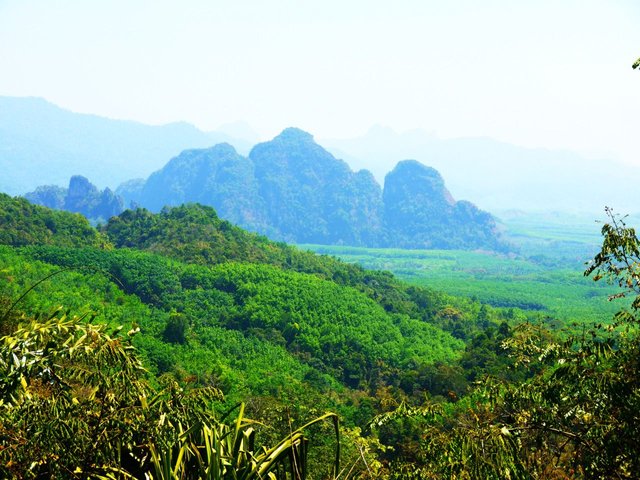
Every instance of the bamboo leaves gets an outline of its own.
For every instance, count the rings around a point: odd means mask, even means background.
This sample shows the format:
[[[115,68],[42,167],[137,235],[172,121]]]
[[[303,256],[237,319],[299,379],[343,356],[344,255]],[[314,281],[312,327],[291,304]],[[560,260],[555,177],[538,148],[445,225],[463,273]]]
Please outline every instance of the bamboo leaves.
[[[0,474],[7,478],[90,478],[113,479],[138,478],[172,480],[209,479],[232,480],[275,479],[304,480],[307,476],[308,441],[303,431],[318,422],[333,421],[336,437],[336,451],[333,473],[338,472],[340,451],[337,415],[330,412],[296,430],[271,448],[258,445],[253,422],[245,417],[243,404],[237,405],[237,418],[231,423],[218,419],[211,408],[211,401],[221,399],[220,392],[212,388],[185,390],[172,381],[160,390],[153,389],[144,379],[145,372],[128,339],[119,337],[120,329],[116,329],[114,336],[107,335],[105,327],[86,323],[85,317],[71,317],[59,309],[43,321],[33,320],[10,335],[0,339]]]

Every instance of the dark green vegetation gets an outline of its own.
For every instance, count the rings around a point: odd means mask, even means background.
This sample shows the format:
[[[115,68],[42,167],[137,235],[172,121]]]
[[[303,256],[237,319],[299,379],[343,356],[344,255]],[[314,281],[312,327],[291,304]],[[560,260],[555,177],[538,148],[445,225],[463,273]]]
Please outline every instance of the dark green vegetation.
[[[629,298],[631,307],[615,314],[613,325],[597,325],[583,334],[560,341],[543,328],[523,323],[504,344],[516,362],[535,374],[525,382],[506,382],[488,378],[452,409],[428,402],[418,408],[403,408],[377,417],[375,423],[380,429],[399,427],[405,432],[413,428],[421,434],[419,444],[406,452],[409,465],[399,466],[400,478],[637,478],[640,467],[637,439],[640,432],[640,356],[640,339],[638,332],[640,301],[640,240],[634,230],[612,215],[602,229],[604,243],[586,273],[596,280],[604,279],[619,287],[614,298]]]
[[[116,189],[128,204],[139,205],[157,213],[165,206],[176,206],[191,202],[213,206],[221,218],[274,239],[292,242],[348,245],[505,250],[509,247],[500,239],[493,217],[470,203],[453,199],[438,172],[415,161],[401,161],[385,180],[384,193],[369,171],[353,172],[345,162],[334,157],[314,141],[312,135],[290,127],[271,141],[255,145],[248,157],[240,156],[230,144],[220,144],[208,149],[184,151],[143,182],[129,182]],[[46,206],[60,208],[60,202],[50,202],[49,198],[56,199],[60,192],[54,187],[47,187],[28,195],[30,199]],[[61,208],[77,212],[88,212],[66,202]],[[94,220],[104,209],[87,215]],[[85,203],[94,204],[95,191]]]
[[[0,230],[4,246],[0,247],[0,263],[3,312],[31,286],[36,285],[3,320],[4,334],[25,320],[17,312],[57,312],[60,304],[76,312],[92,312],[111,329],[125,324],[125,330],[142,330],[133,340],[150,370],[152,384],[169,375],[186,386],[220,388],[229,407],[235,401],[250,399],[247,408],[255,418],[283,418],[265,437],[273,441],[290,431],[289,420],[296,423],[330,409],[340,412],[347,428],[362,427],[379,410],[384,399],[399,396],[419,400],[427,392],[440,396],[454,390],[461,394],[469,381],[454,364],[465,356],[463,339],[476,331],[475,318],[481,313],[487,326],[501,320],[500,312],[483,310],[477,302],[467,302],[403,284],[389,274],[370,271],[293,248],[244,231],[219,218],[211,208],[194,205],[174,208],[155,215],[144,210],[128,211],[107,223],[99,233],[80,215],[50,210],[0,195]],[[352,445],[353,461],[358,450]]]
[[[21,246],[35,244],[53,244],[66,247],[75,247],[84,246],[101,247],[107,239],[89,225],[85,218],[78,214],[72,214],[42,208],[34,205],[23,199],[12,199],[8,196],[0,193],[0,244],[16,246]]]
[[[187,205],[152,214],[145,210],[128,211],[96,230],[80,215],[57,212],[2,195],[0,206],[0,310],[3,341],[0,365],[5,371],[0,414],[0,454],[7,476],[44,478],[57,477],[127,478],[123,471],[139,477],[146,472],[158,478],[259,478],[269,470],[278,478],[336,478],[334,415],[324,416],[329,409],[341,417],[340,478],[536,478],[629,476],[633,471],[637,401],[634,329],[623,335],[614,326],[562,343],[541,323],[516,325],[517,319],[539,319],[537,312],[498,308],[403,283],[388,273],[372,271],[270,241],[220,220],[210,207]],[[595,266],[597,275],[620,279],[631,294],[637,287],[637,240],[634,233],[615,225]],[[632,256],[627,269],[611,260],[621,248]],[[633,315],[620,315],[617,324],[635,322]],[[224,417],[238,400],[247,406]],[[319,421],[297,430],[313,417]],[[73,319],[66,309],[81,315]]]
[[[57,310],[43,319],[29,319],[26,325],[3,337],[0,346],[0,400],[2,408],[0,415],[0,472],[3,478],[89,478],[112,479],[141,478],[174,479],[179,478],[222,479],[303,478],[308,467],[307,442],[302,429],[296,430],[272,447],[258,445],[252,422],[244,417],[244,405],[231,409],[234,419],[219,418],[213,414],[212,404],[221,398],[220,392],[213,388],[190,389],[186,391],[168,379],[163,387],[155,388],[146,381],[143,366],[127,338],[118,330],[109,335],[104,325],[97,326]],[[326,414],[304,426],[303,430],[326,420],[332,421],[339,434],[336,414]],[[336,457],[326,468],[335,476],[339,466],[339,443],[336,439]]]

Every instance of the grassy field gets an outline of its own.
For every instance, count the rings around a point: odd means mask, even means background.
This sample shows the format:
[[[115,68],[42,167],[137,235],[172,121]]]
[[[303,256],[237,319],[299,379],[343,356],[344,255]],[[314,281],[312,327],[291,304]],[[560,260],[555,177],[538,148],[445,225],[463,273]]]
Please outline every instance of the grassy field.
[[[601,246],[601,230],[604,217],[595,215],[575,215],[555,213],[540,213],[504,212],[500,217],[500,223],[503,230],[505,239],[523,256],[548,265],[567,267],[573,269],[578,264],[583,263],[594,256]]]
[[[573,267],[550,266],[530,260],[479,252],[462,251],[379,249],[333,246],[305,245],[301,247],[320,253],[335,256],[349,262],[358,263],[366,268],[388,270],[410,283],[428,287],[455,295],[473,297],[496,307],[515,307],[551,316],[565,322],[593,322],[608,321],[623,304],[617,302],[609,302],[606,297],[615,290],[603,282],[597,282],[583,276],[584,262],[576,261]]]
[[[301,245],[301,247],[323,254],[335,256],[348,262],[358,263],[366,268],[386,270],[411,283],[442,291],[450,294],[476,298],[493,306],[508,308],[515,307],[553,317],[566,324],[577,323],[607,322],[625,305],[624,300],[608,302],[608,295],[616,292],[615,288],[603,282],[595,282],[583,274],[587,264],[600,249],[602,241],[600,231],[606,216],[575,215],[555,213],[540,213],[504,212],[499,220],[505,239],[511,243],[516,254],[502,255],[486,252],[451,250],[407,250],[315,245]],[[625,219],[628,226],[640,226],[640,216],[636,215]]]

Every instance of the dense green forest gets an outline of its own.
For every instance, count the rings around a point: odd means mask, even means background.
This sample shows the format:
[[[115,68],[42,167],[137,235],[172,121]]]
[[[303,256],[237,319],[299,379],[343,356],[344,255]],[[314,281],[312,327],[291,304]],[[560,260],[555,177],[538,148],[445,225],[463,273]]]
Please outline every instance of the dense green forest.
[[[82,216],[31,205],[26,200],[0,195],[0,310],[2,383],[0,389],[0,473],[15,478],[364,478],[552,478],[609,476],[633,478],[635,457],[624,442],[636,434],[637,367],[633,360],[635,316],[624,315],[577,341],[548,331],[535,310],[503,308],[405,283],[387,272],[375,271],[271,241],[220,220],[213,209],[195,204],[171,208],[154,215],[143,209],[127,211],[95,229]],[[637,262],[623,270],[615,256],[622,249],[632,260],[638,256],[638,242],[633,231],[616,222],[605,238],[610,242],[594,265],[597,275],[610,274],[633,293],[638,284]],[[615,328],[617,324],[632,325],[626,333]]]

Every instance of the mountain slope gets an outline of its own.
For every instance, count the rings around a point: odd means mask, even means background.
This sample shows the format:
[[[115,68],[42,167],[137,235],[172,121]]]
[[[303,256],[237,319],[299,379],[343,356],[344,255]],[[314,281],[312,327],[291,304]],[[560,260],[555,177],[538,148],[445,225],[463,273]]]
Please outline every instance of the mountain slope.
[[[464,201],[456,202],[446,188],[442,177],[435,169],[425,166],[414,160],[407,160],[399,163],[385,178],[384,197],[384,220],[388,230],[394,232],[397,246],[413,248],[417,246],[421,248],[479,248],[500,249],[495,233],[496,225],[491,215],[478,209],[475,205]]]
[[[250,393],[257,395],[276,395],[281,390],[302,395],[306,387],[313,390],[350,388],[367,390],[407,376],[407,389],[414,388],[412,368],[440,361],[452,362],[462,354],[463,343],[433,325],[439,311],[448,309],[452,299],[401,283],[387,273],[374,272],[266,240],[219,220],[211,208],[194,205],[178,207],[156,215],[144,211],[128,212],[111,220],[101,235],[80,216],[30,205],[24,200],[0,196],[0,218],[13,217],[12,223],[3,223],[1,242],[9,246],[0,247],[0,291],[16,296],[32,282],[58,271],[55,284],[46,284],[31,295],[26,304],[45,311],[60,304],[102,312],[109,323],[135,322],[143,329],[138,344],[156,373],[171,373],[181,378],[192,375],[220,382],[234,399]],[[61,217],[77,228],[58,231],[47,239],[42,227]],[[476,310],[460,303],[471,324]],[[245,356],[254,351],[261,364]],[[275,364],[286,370],[269,374]],[[207,247],[200,239],[215,238]],[[14,231],[31,232],[27,235],[13,235]],[[287,374],[294,380],[287,386]]]
[[[636,187],[636,179],[640,177],[640,168],[636,165],[625,164],[605,154],[595,157],[558,149],[530,148],[510,144],[489,138],[440,138],[421,129],[398,133],[389,128],[377,126],[370,129],[364,136],[350,139],[323,139],[322,143],[328,150],[345,159],[354,170],[366,166],[380,181],[400,158],[416,158],[438,170],[446,179],[451,190],[458,196],[471,199],[482,208],[498,214],[505,210],[516,209],[527,211],[552,211],[600,213],[605,205],[612,206],[622,212],[637,213],[640,202],[640,193]],[[605,177],[608,182],[598,182]]]
[[[261,198],[258,193],[258,187],[252,162],[238,154],[230,144],[219,144],[211,148],[200,150],[187,150],[171,160],[161,169],[150,176],[139,191],[138,196],[131,199],[153,211],[159,211],[165,206],[175,206],[190,202],[196,202],[214,206],[223,217],[235,224],[256,230],[265,228],[265,214]]]
[[[223,134],[203,132],[186,123],[176,123],[160,126],[152,126],[130,121],[113,120],[92,115],[74,113],[56,106],[40,98],[0,97],[0,169],[3,173],[0,177],[0,191],[11,194],[20,194],[45,184],[65,185],[73,174],[91,178],[99,187],[114,186],[131,178],[146,177],[170,158],[186,148],[203,147],[226,141],[248,150],[248,145]]]
[[[401,163],[388,177],[384,193],[371,174],[365,170],[353,172],[345,162],[336,158],[315,142],[310,134],[290,127],[270,141],[255,145],[248,158],[240,157],[230,145],[219,145],[210,149],[185,151],[142,183],[129,184],[120,188],[126,199],[157,212],[164,206],[173,206],[188,202],[197,202],[215,207],[222,218],[275,239],[299,243],[334,244],[378,246],[398,246],[418,248],[470,248],[503,249],[493,217],[467,202],[455,202],[437,172],[414,161]],[[424,172],[431,172],[439,187],[433,189]],[[407,165],[414,165],[413,171]]]
[[[23,198],[12,198],[5,194],[0,193],[0,244],[18,246],[35,244],[63,246],[67,247],[100,246],[106,244],[106,239],[92,227],[84,216],[77,214],[52,210],[32,204]]]
[[[283,240],[301,243],[336,243],[353,244],[374,243],[381,224],[380,213],[380,189],[368,172],[353,173],[345,162],[338,160],[316,143],[311,135],[298,129],[290,128],[285,130],[271,141],[256,145],[248,156],[254,165],[261,196],[264,200],[269,227],[274,229]]]

